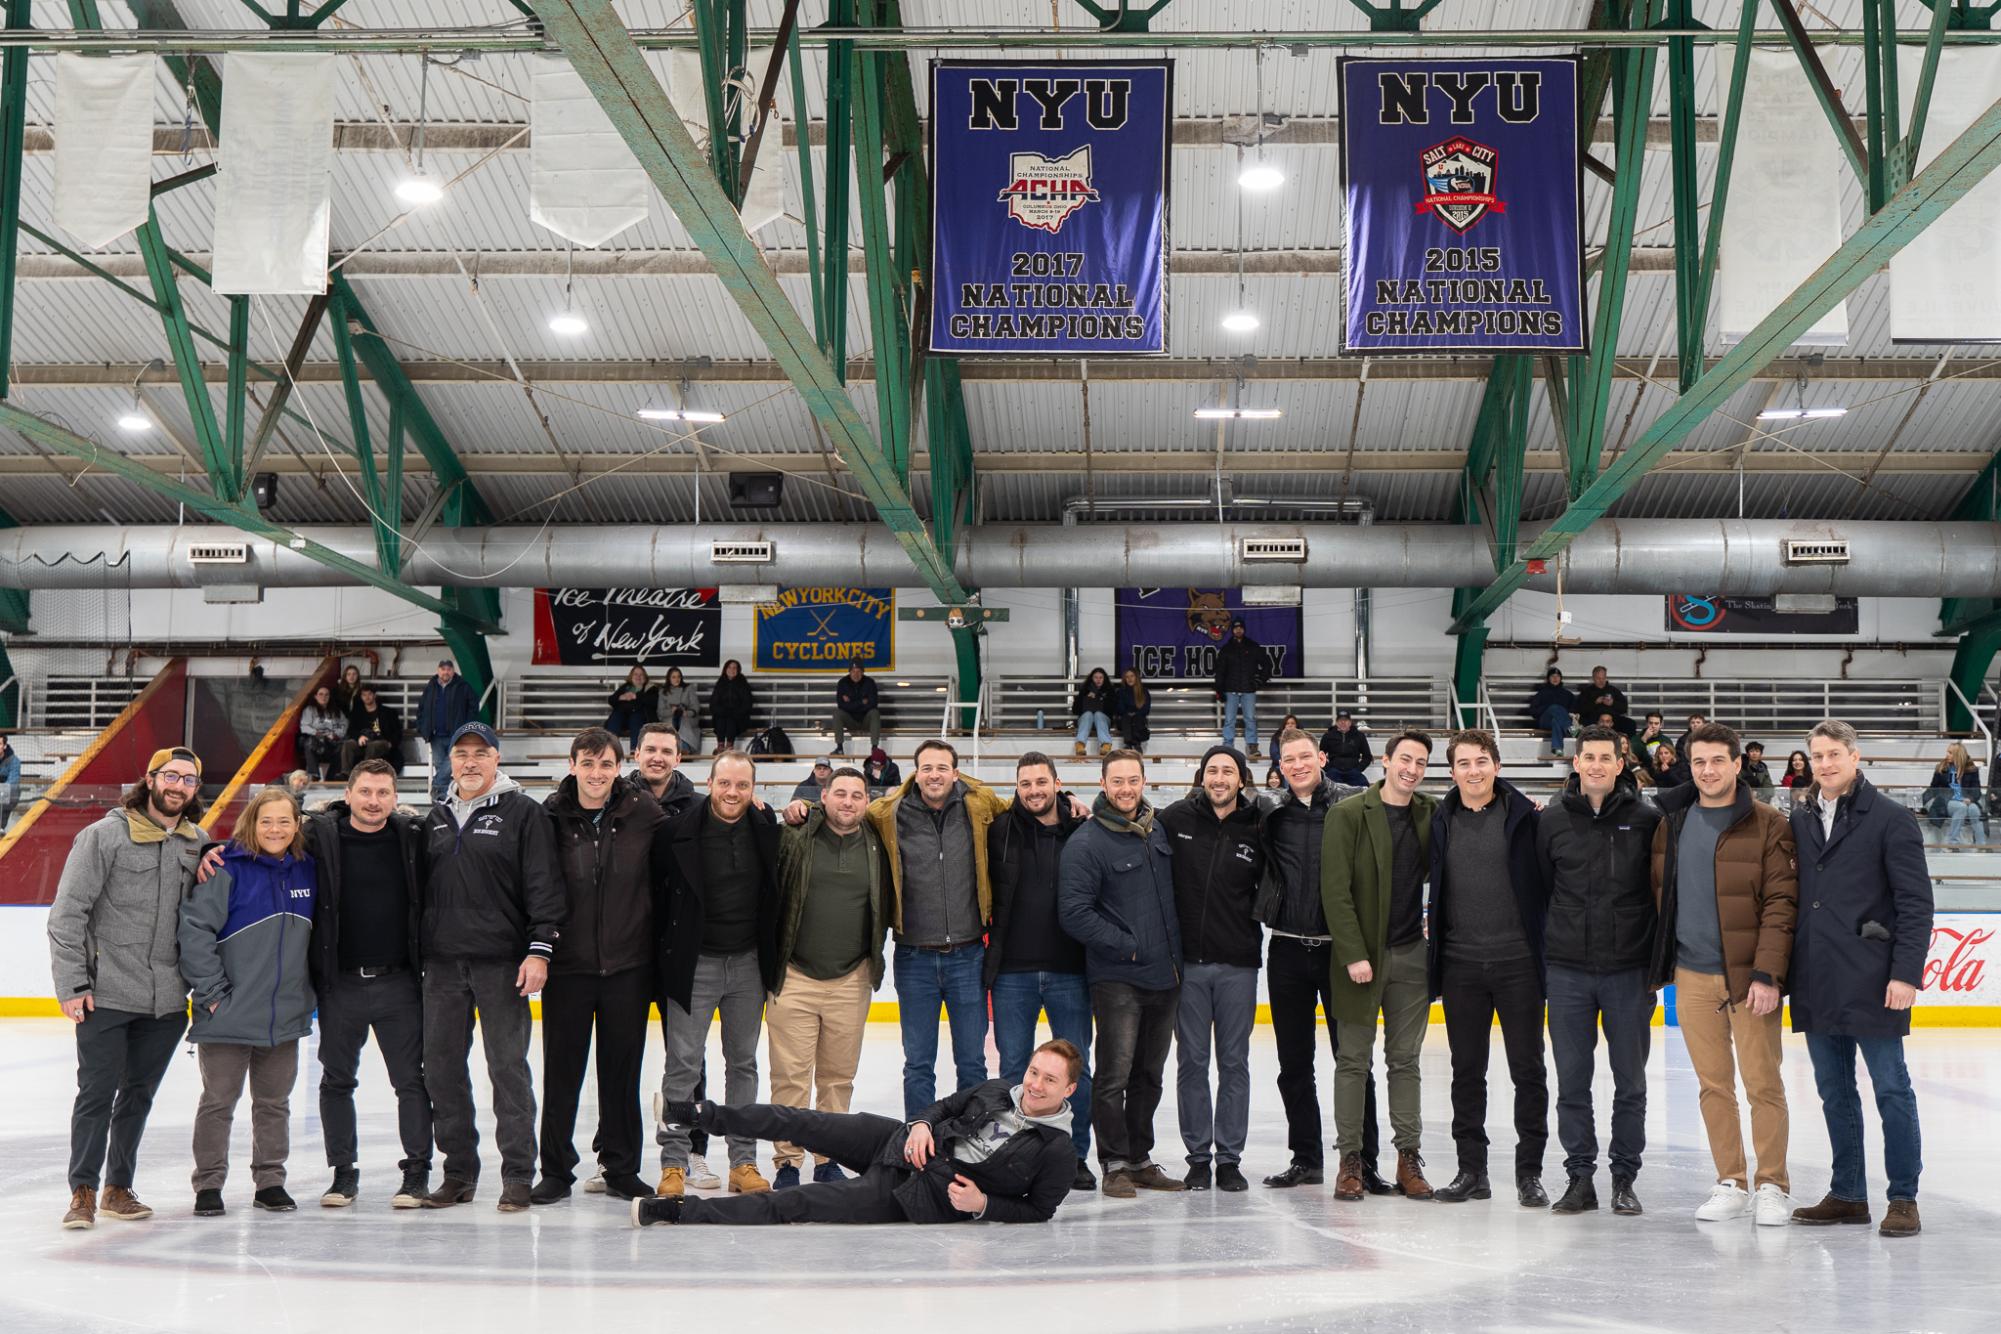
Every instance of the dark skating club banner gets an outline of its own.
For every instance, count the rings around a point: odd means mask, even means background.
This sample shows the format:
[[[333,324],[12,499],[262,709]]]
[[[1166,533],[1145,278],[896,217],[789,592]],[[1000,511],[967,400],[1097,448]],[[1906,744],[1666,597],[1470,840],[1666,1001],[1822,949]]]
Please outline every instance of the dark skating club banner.
[[[1300,607],[1244,607],[1239,588],[1124,588],[1116,590],[1116,624],[1119,654],[1113,674],[1134,666],[1145,680],[1212,680],[1216,651],[1229,639],[1231,622],[1239,617],[1246,622],[1246,634],[1265,650],[1273,678],[1296,678],[1303,675],[1303,615]]]
[[[1165,322],[1171,62],[1034,63],[937,61],[932,67],[931,165],[934,203],[930,349],[940,353],[1157,354],[1166,352]]]
[[[1345,258],[1346,305],[1345,352],[1372,355],[1401,352],[1582,352],[1586,350],[1576,58],[1406,60],[1350,57],[1340,64],[1340,114],[1346,211]]]
[[[1852,635],[1859,632],[1859,602],[1853,597],[1836,597],[1833,610],[1805,612],[1779,611],[1771,598],[1727,597],[1710,594],[1671,594],[1666,599],[1666,630],[1679,633],[1782,635]]]
[[[535,589],[533,662],[538,665],[644,664],[649,666],[716,667],[720,664],[721,612],[716,589]]]

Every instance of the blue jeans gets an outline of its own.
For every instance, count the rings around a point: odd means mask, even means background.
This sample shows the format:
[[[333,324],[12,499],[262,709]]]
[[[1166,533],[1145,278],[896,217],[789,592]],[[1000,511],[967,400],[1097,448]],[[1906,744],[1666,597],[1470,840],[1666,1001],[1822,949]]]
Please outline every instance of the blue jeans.
[[[617,706],[611,710],[604,725],[606,729],[626,742],[627,755],[631,756],[637,749],[643,727],[653,720],[636,707]]]
[[[452,781],[452,773],[449,755],[450,737],[426,738],[429,750],[432,770],[430,785],[432,802],[435,806],[446,800]]]
[[[1084,1068],[1071,1098],[1073,1143],[1079,1160],[1088,1158],[1090,1139],[1091,1076],[1089,1063],[1093,1029],[1089,989],[1083,973],[1022,971],[998,973],[991,989],[995,1040],[1000,1064],[1000,1077],[1011,1082],[1021,1080],[1035,1048],[1038,1013],[1047,1010],[1051,1039],[1064,1039],[1075,1045],[1084,1058]]]
[[[1550,748],[1552,753],[1561,754],[1564,749],[1564,742],[1570,730],[1572,719],[1568,711],[1562,705],[1551,705],[1541,716],[1540,723],[1550,731]]]
[[[1647,1100],[1646,1070],[1656,998],[1643,967],[1598,974],[1554,963],[1547,968],[1547,1027],[1556,1070],[1558,1135],[1566,1154],[1564,1165],[1568,1176],[1590,1178],[1596,1170],[1598,1145],[1592,1093],[1596,1049],[1601,1023],[1613,1082],[1610,1157],[1613,1179],[1633,1180],[1640,1171],[1644,1147]]]
[[[1224,695],[1224,719],[1222,735],[1222,743],[1227,746],[1235,746],[1237,737],[1237,718],[1241,711],[1244,738],[1248,747],[1255,750],[1260,735],[1257,729],[1256,714],[1256,692],[1229,692]]]
[[[986,1080],[985,1043],[987,1024],[986,992],[983,984],[984,944],[974,943],[948,951],[899,944],[895,946],[893,966],[905,1060],[903,1080],[906,1121],[914,1119],[937,1100],[935,1067],[938,1054],[938,1013],[941,1003],[947,1011],[958,1092],[974,1086]]]
[[[1947,808],[1950,816],[1943,841],[1949,845],[1956,843],[1963,828],[1969,833],[1971,842],[1976,845],[1986,844],[1986,833],[1984,820],[1979,803],[1961,799],[1949,800]]]
[[[1108,746],[1112,744],[1109,716],[1102,711],[1086,711],[1077,716],[1076,742],[1089,743],[1090,735],[1094,729],[1101,744]]]
[[[1867,1064],[1883,1129],[1889,1201],[1915,1201],[1921,1169],[1920,1131],[1916,1100],[1905,1063],[1902,1037],[1865,1038],[1809,1033],[1805,1036],[1831,1144],[1833,1163],[1830,1194],[1844,1201],[1860,1203],[1868,1200],[1862,1112],[1855,1070],[1858,1050]]]

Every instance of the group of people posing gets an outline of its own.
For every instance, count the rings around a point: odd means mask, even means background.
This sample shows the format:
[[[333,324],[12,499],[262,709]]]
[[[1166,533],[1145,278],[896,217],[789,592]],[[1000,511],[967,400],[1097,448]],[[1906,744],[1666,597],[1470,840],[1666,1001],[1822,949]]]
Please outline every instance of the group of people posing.
[[[580,733],[559,790],[537,803],[500,772],[500,738],[475,722],[450,739],[451,789],[421,820],[397,811],[389,765],[357,761],[344,798],[304,817],[282,789],[258,794],[228,847],[204,850],[196,756],[163,750],[117,810],[78,838],[48,923],[56,989],[79,1035],[67,1227],[150,1214],[132,1190],[138,1140],[168,1056],[185,1031],[201,1053],[195,1212],[222,1212],[230,1118],[249,1080],[256,1205],[286,1210],[287,1096],[317,1007],[330,1207],[361,1198],[352,1106],[361,1045],[374,1033],[398,1097],[402,1207],[450,1207],[474,1199],[482,1172],[467,1063],[476,1011],[491,1080],[505,1212],[564,1200],[578,1181],[575,1117],[593,1042],[599,1083],[592,1188],[629,1202],[634,1223],[1045,1221],[1069,1191],[1243,1190],[1258,970],[1265,968],[1291,1163],[1263,1183],[1282,1190],[1325,1182],[1316,1009],[1333,1054],[1336,1199],[1386,1195],[1454,1203],[1491,1196],[1486,1108],[1491,1027],[1498,1015],[1513,1093],[1518,1203],[1568,1214],[1598,1208],[1591,1080],[1601,1027],[1612,1069],[1611,1209],[1639,1214],[1650,1021],[1661,986],[1673,982],[1718,1180],[1698,1219],[1869,1223],[1856,1061],[1866,1061],[1885,1129],[1889,1236],[1917,1232],[1918,1126],[1902,1045],[1929,941],[1932,903],[1916,821],[1862,778],[1853,729],[1828,721],[1808,741],[1818,786],[1788,817],[1751,798],[1735,733],[1707,724],[1690,737],[1693,781],[1647,802],[1625,778],[1612,730],[1585,729],[1564,795],[1542,810],[1502,778],[1492,735],[1459,731],[1445,743],[1451,791],[1423,793],[1434,742],[1413,730],[1387,742],[1382,779],[1362,789],[1332,782],[1316,741],[1294,729],[1275,738],[1284,791],[1261,799],[1242,752],[1211,747],[1188,796],[1156,809],[1139,753],[1106,753],[1092,802],[1064,793],[1048,756],[1021,755],[1012,800],[961,772],[948,742],[923,742],[908,780],[874,800],[860,770],[834,768],[813,800],[764,809],[744,754],[717,756],[703,795],[679,771],[680,735],[660,721],[643,725],[633,772],[610,731]],[[1818,1205],[1791,1208],[1779,1006],[1787,993],[1811,1058],[1833,1148],[1834,1180]],[[893,976],[904,1039],[902,1119],[848,1113],[871,998]],[[1423,1172],[1420,1061],[1432,1000],[1443,1001],[1456,1174],[1435,1188]],[[662,1013],[666,1071],[653,1104],[659,1178],[643,1178],[640,1072],[650,1006]],[[1154,1122],[1172,1049],[1185,1167],[1173,1174],[1154,1159]],[[1554,1056],[1566,1185],[1552,1206],[1541,1181],[1549,1127],[1544,1035]],[[1379,1031],[1395,1166],[1381,1172],[1373,1062]],[[540,1123],[527,1056],[532,994],[543,995]],[[709,1199],[705,1151],[712,1133],[728,1146],[727,1194]],[[709,1099],[704,1054],[720,1019],[724,1096]],[[952,1046],[955,1092],[936,1091],[941,1006]],[[1755,1173],[1744,1154],[1735,1084],[1750,1098]],[[759,1102],[759,1038],[768,1038],[769,1101]],[[774,1141],[772,1181],[759,1171],[757,1141]],[[433,1141],[444,1156],[442,1184],[429,1184]],[[984,1059],[990,1010],[1000,1077]]]

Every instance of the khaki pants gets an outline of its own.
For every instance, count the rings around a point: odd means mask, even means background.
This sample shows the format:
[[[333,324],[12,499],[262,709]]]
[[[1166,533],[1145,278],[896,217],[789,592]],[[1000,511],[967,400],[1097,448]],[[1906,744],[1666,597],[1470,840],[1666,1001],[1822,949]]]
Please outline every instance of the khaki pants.
[[[1378,1010],[1382,1017],[1389,1114],[1397,1151],[1419,1154],[1422,1129],[1420,1055],[1429,1020],[1426,944],[1421,938],[1387,952]],[[1339,1022],[1334,1101],[1337,1151],[1344,1155],[1362,1152],[1367,1091],[1378,1027],[1373,1019],[1368,1023]]]
[[[866,961],[844,977],[828,980],[815,979],[788,964],[782,991],[768,999],[765,1016],[769,1039],[770,1101],[777,1106],[813,1107],[820,1112],[847,1113],[872,999]],[[803,1165],[804,1153],[796,1144],[783,1141],[774,1144],[774,1162],[778,1168]]]
[[[1676,968],[1677,1018],[1700,1089],[1699,1100],[1718,1180],[1733,1180],[1746,1189],[1754,1188],[1747,1171],[1736,1085],[1740,1076],[1749,1102],[1757,1164],[1755,1185],[1773,1184],[1790,1191],[1786,1159],[1789,1123],[1782,1073],[1782,1008],[1762,1017],[1754,1015],[1747,1006],[1727,1005],[1728,987],[1725,977]]]
[[[234,1111],[248,1076],[252,1103],[252,1141],[251,1170],[257,1190],[285,1184],[289,1141],[289,1094],[296,1081],[299,1043],[296,1039],[270,1047],[208,1042],[196,1044],[202,1087],[193,1130],[194,1190],[219,1189],[225,1184]]]

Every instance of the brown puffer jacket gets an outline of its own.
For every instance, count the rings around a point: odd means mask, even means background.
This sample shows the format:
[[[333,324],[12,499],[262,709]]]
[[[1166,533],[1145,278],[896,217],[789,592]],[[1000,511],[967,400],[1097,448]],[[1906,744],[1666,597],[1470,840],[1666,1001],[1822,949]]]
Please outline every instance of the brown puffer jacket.
[[[1788,819],[1774,808],[1754,800],[1748,787],[1738,784],[1731,821],[1717,841],[1715,872],[1718,908],[1728,990],[1732,1003],[1743,1004],[1752,981],[1768,982],[1785,992],[1798,906],[1795,846]],[[1677,880],[1674,855],[1688,810],[1700,797],[1693,783],[1662,791],[1657,801],[1666,816],[1655,830],[1652,852],[1652,879],[1661,928],[1657,934],[1651,978],[1656,987],[1673,982],[1676,958]]]

